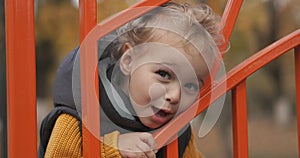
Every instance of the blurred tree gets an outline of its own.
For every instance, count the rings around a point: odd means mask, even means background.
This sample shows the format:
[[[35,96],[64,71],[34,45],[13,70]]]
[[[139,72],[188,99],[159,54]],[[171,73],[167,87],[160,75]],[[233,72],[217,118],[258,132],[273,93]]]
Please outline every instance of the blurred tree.
[[[297,29],[296,16],[294,16],[292,11],[299,5],[299,1],[290,0],[290,1],[269,0],[265,1],[252,2],[252,8],[248,8],[247,16],[252,14],[250,14],[255,8],[257,15],[248,21],[253,21],[249,28],[251,35],[249,39],[253,40],[251,45],[253,50],[250,52],[254,52],[263,48],[272,43],[291,32]],[[259,79],[259,83],[258,80],[250,80],[250,85],[254,88],[250,91],[252,103],[259,105],[261,110],[270,114],[274,108],[274,105],[277,105],[278,101],[283,100],[287,101],[283,104],[291,108],[292,103],[294,103],[290,101],[294,98],[294,80],[293,76],[294,72],[294,66],[290,64],[292,60],[293,62],[292,54],[286,54],[278,60],[276,60],[269,64],[263,69],[259,73],[261,77]],[[254,19],[262,19],[256,21]]]
[[[248,57],[289,33],[299,28],[299,21],[297,24],[297,16],[299,20],[298,14],[295,14],[295,10],[299,10],[299,1],[295,0],[284,1],[270,0],[256,0],[254,1],[244,1],[241,11],[230,42],[231,44],[231,48],[224,57],[224,61],[228,70],[230,69]],[[250,105],[251,109],[259,113],[267,112],[267,113],[271,114],[274,101],[281,96],[287,96],[290,101],[294,96],[294,86],[292,81],[294,80],[293,75],[293,65],[289,64],[293,59],[291,58],[292,54],[287,54],[263,68],[248,79],[248,90],[249,94],[248,101]]]
[[[97,11],[98,22],[100,22],[109,17],[129,7],[129,5],[125,0],[119,1],[121,0],[101,0],[103,1],[99,1],[99,3],[97,5]],[[135,2],[130,2],[133,3]]]
[[[72,7],[70,1],[64,1],[56,0],[54,1],[40,1],[38,8],[38,12],[36,15],[36,37],[37,59],[37,93],[38,97],[42,98],[46,98],[52,96],[52,84],[55,74],[56,69],[61,61],[66,55],[69,52],[79,44],[79,37],[78,14],[76,8]]]
[[[38,13],[36,13],[36,37],[37,59],[37,94],[39,98],[47,98],[51,97],[52,93],[52,84],[55,74],[57,68],[59,64],[68,53],[74,48],[79,45],[79,17],[78,8],[76,8],[76,5],[71,5],[72,1],[63,1],[57,0],[53,1],[47,0],[40,0],[37,7]],[[124,1],[114,0],[108,1],[99,1],[98,6],[98,21],[101,21],[106,18],[128,7],[128,2]]]

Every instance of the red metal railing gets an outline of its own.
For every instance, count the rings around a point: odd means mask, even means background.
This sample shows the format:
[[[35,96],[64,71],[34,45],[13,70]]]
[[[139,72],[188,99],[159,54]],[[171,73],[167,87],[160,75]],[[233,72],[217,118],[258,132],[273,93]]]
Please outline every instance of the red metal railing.
[[[184,122],[192,121],[185,118],[190,118],[190,113],[194,111],[189,110],[197,107],[197,114],[199,114],[209,106],[211,102],[215,101],[222,95],[230,90],[233,90],[233,131],[235,131],[233,135],[234,139],[234,148],[235,158],[243,158],[248,157],[248,141],[247,126],[246,99],[246,79],[252,74],[264,66],[290,50],[295,48],[296,80],[296,92],[298,97],[300,92],[299,86],[300,82],[299,68],[300,69],[299,51],[300,43],[300,30],[297,30],[272,44],[260,51],[255,54],[241,63],[231,70],[222,78],[219,81],[213,88],[206,93],[194,104],[186,111],[180,115],[166,126],[158,135],[159,144],[163,144],[176,133],[174,132],[183,127],[178,127]],[[299,110],[300,102],[299,98],[297,98],[297,110]],[[223,89],[224,85],[226,85],[226,89],[224,93]],[[299,121],[300,116],[299,112],[297,116]],[[211,96],[214,91],[215,95]],[[298,130],[298,138],[300,134]],[[300,140],[298,143],[300,144]]]
[[[221,59],[224,54],[228,46],[228,42],[230,38],[241,7],[243,0],[228,0],[224,12],[222,16],[222,28],[223,28],[222,32],[224,36],[224,45],[220,46],[219,49],[221,53],[220,56]],[[185,116],[176,118],[172,124],[172,122],[168,124],[165,128],[154,134],[154,135],[159,147],[161,147],[173,136],[190,121],[192,121],[190,120],[196,116],[191,117],[191,114],[194,114],[194,111],[197,110],[197,106],[189,108],[185,113]],[[207,82],[204,86],[200,96],[204,95],[207,91],[211,89],[211,82],[215,77],[217,73],[221,63],[220,59],[217,59],[214,64],[212,71],[212,79],[207,81]],[[178,141],[176,139],[175,141],[168,145],[167,148],[167,154],[166,152],[167,157],[171,157],[174,158],[178,157],[178,144],[177,146]]]
[[[9,157],[37,157],[36,130],[36,112],[35,51],[35,43],[33,5],[33,0],[5,0],[5,7],[6,14],[7,68],[8,121],[8,149]],[[215,86],[210,89],[194,104],[185,112],[180,115],[159,132],[155,134],[156,141],[160,147],[181,129],[183,125],[190,121],[193,118],[187,117],[191,111],[196,110],[198,114],[208,107],[212,101],[216,100],[226,92],[232,89],[233,111],[233,124],[234,158],[244,158],[248,157],[248,141],[246,91],[246,78],[262,67],[276,58],[292,49],[295,49],[295,62],[297,111],[298,129],[300,125],[300,30],[298,30],[260,51],[244,61],[226,74]],[[96,26],[93,33],[97,34],[96,40],[101,38],[118,27],[167,1],[168,0],[145,0],[132,7],[149,6],[149,10],[134,10],[129,8],[101,25]],[[97,15],[96,4],[96,0],[80,0],[80,41],[83,42],[85,37],[96,24]],[[224,33],[226,44],[219,49],[225,50],[237,17],[242,1],[243,0],[229,0],[223,15]],[[97,136],[92,135],[83,124],[83,151],[84,157],[95,157],[96,153],[100,153],[100,145]],[[99,111],[95,105],[86,102],[88,95],[82,95],[82,106],[87,108],[85,114],[83,110],[83,117],[87,117],[85,123],[88,124],[92,120],[99,120],[100,114],[95,115],[94,111]],[[89,87],[95,90],[98,83],[90,85],[89,81],[97,76],[97,71],[93,70],[90,74],[86,74],[86,78],[82,77],[81,80],[83,87]],[[167,146],[167,157],[177,157],[177,139]],[[97,59],[97,54],[93,54],[81,53],[83,61],[91,58]],[[298,144],[300,144],[300,130],[298,130]],[[226,91],[221,90],[226,83]],[[95,131],[100,131],[100,127],[96,127]],[[213,91],[218,95],[211,96]],[[80,69],[84,70],[88,66],[84,66]],[[89,88],[83,91],[90,92]],[[96,65],[96,60],[91,60]],[[94,41],[90,43],[96,44]],[[27,84],[23,84],[25,80]]]

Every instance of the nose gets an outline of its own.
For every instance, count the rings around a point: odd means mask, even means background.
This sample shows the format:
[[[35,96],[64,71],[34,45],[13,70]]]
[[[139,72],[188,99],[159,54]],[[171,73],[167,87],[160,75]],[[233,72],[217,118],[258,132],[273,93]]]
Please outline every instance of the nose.
[[[170,103],[173,104],[175,104],[179,102],[180,100],[181,93],[181,89],[179,83],[174,84],[170,85],[169,85],[166,90],[167,90],[165,96],[165,100]]]

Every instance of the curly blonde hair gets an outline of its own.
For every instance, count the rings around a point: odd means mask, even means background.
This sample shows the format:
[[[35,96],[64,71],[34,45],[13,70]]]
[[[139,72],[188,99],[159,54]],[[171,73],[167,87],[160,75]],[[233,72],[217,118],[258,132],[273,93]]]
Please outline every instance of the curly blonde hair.
[[[179,43],[188,49],[191,45],[201,51],[203,56],[211,56],[208,52],[218,53],[217,47],[223,44],[224,41],[221,32],[221,20],[220,16],[216,15],[208,5],[204,4],[200,4],[193,6],[187,3],[183,3],[183,4],[171,1],[164,4],[160,7],[156,8],[140,17],[129,22],[117,30],[117,38],[110,45],[107,53],[111,55],[115,59],[119,59],[124,52],[124,45],[127,43],[133,46],[147,42],[153,42],[165,40],[170,40],[168,44],[178,46]]]

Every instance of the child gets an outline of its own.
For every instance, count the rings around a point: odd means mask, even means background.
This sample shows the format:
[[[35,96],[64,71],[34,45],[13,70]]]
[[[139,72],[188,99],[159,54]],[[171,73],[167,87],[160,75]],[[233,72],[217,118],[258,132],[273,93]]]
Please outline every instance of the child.
[[[169,2],[156,9],[128,23],[99,41],[99,71],[101,131],[101,157],[164,157],[165,147],[157,149],[155,141],[151,133],[163,126],[183,111],[197,99],[200,90],[207,78],[213,62],[218,53],[217,45],[221,44],[222,40],[219,27],[220,17],[216,16],[206,4],[195,7],[189,5]],[[55,108],[44,120],[41,127],[40,138],[39,157],[82,157],[81,120],[80,113],[81,107],[75,104],[72,89],[72,77],[74,62],[80,48],[76,48],[64,61],[58,70],[54,87],[54,98]],[[193,132],[188,124],[180,133],[178,150],[179,157],[202,157],[193,144]]]

